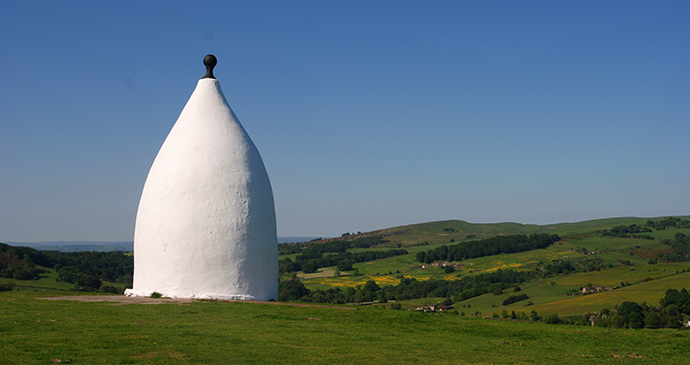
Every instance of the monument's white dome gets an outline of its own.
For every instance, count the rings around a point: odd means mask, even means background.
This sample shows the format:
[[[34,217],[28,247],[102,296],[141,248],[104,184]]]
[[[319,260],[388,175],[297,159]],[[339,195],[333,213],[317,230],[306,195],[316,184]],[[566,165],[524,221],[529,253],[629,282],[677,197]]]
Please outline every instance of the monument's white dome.
[[[168,297],[261,300],[278,299],[278,261],[275,211],[271,185],[259,152],[229,106],[212,71],[215,61],[207,56],[204,61],[208,70],[207,77],[201,79],[157,155],[145,183],[137,213],[134,238],[134,278],[133,289],[127,290],[125,295],[148,296],[154,291]]]

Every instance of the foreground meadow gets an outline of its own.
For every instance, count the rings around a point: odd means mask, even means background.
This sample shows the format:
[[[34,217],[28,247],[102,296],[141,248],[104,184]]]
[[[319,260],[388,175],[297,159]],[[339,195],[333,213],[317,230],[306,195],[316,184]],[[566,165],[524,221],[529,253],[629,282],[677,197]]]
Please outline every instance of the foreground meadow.
[[[674,330],[641,330],[611,329],[470,318],[452,315],[377,309],[372,307],[342,308],[200,301],[185,305],[173,304],[143,305],[137,304],[115,305],[111,302],[89,303],[63,300],[53,301],[38,299],[56,293],[36,292],[0,292],[0,364],[46,364],[59,359],[76,364],[186,363],[337,364],[520,364],[553,363],[677,364],[690,363],[690,331]]]

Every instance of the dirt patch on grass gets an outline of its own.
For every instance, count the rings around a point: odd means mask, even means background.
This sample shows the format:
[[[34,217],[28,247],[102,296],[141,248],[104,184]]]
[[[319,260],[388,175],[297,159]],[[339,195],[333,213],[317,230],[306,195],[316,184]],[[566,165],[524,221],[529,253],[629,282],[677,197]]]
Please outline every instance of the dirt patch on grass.
[[[113,305],[136,304],[170,304],[187,305],[193,302],[204,301],[236,302],[239,303],[250,303],[272,305],[284,305],[298,307],[308,307],[327,308],[349,310],[353,310],[357,308],[338,306],[331,306],[284,302],[266,301],[254,301],[232,300],[210,299],[178,298],[159,298],[137,297],[130,297],[122,295],[84,295],[82,296],[73,296],[51,297],[37,298],[44,300],[65,300],[85,302],[113,302]]]
[[[107,295],[85,295],[83,296],[73,296],[51,297],[37,298],[44,300],[64,300],[86,302],[113,302],[113,305],[136,304],[170,304],[175,303],[181,305],[188,304],[196,300],[188,298],[177,298],[173,299],[169,298],[158,298],[136,297],[131,297],[115,295],[111,296]]]

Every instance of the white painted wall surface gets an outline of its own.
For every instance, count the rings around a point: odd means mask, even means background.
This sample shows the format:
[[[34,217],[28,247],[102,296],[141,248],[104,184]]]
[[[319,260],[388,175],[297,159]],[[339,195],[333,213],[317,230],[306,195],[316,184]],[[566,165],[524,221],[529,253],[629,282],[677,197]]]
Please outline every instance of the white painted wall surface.
[[[136,218],[134,241],[134,278],[133,289],[126,291],[125,295],[148,296],[154,291],[173,298],[207,298],[253,300],[278,299],[278,258],[276,225],[273,195],[268,176],[258,151],[226,101],[217,79],[201,79],[161,148],[151,168],[143,190]]]

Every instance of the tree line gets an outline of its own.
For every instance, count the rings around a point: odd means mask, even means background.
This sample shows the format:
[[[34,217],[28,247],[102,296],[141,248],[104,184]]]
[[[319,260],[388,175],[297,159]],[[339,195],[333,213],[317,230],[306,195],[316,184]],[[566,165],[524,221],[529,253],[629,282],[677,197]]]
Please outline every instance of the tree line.
[[[307,273],[317,272],[318,268],[335,266],[342,271],[351,270],[354,263],[367,262],[395,256],[406,255],[408,251],[404,249],[391,249],[389,250],[372,250],[354,253],[350,252],[340,252],[333,254],[325,255],[319,252],[310,252],[297,255],[294,261],[289,258],[284,258],[279,261],[279,272],[286,273],[300,271]]]
[[[503,253],[513,253],[545,248],[561,239],[558,235],[550,235],[544,233],[527,236],[525,235],[518,235],[500,236],[479,240],[463,242],[451,246],[444,245],[431,250],[418,252],[415,257],[419,263],[431,263],[435,261],[461,261],[467,259],[495,255]]]
[[[341,239],[323,243],[313,242],[315,241],[319,241],[319,239],[307,242],[295,243],[287,243],[279,244],[278,248],[280,255],[286,255],[298,253],[306,254],[319,253],[325,253],[344,252],[348,249],[353,248],[370,248],[371,246],[385,244],[387,241],[380,235],[360,237],[352,240],[347,240]]]
[[[600,234],[604,236],[608,236],[624,238],[638,238],[645,239],[654,240],[653,236],[640,234],[643,233],[652,232],[652,228],[645,226],[641,226],[633,224],[629,226],[617,226],[607,230],[600,231]]]

